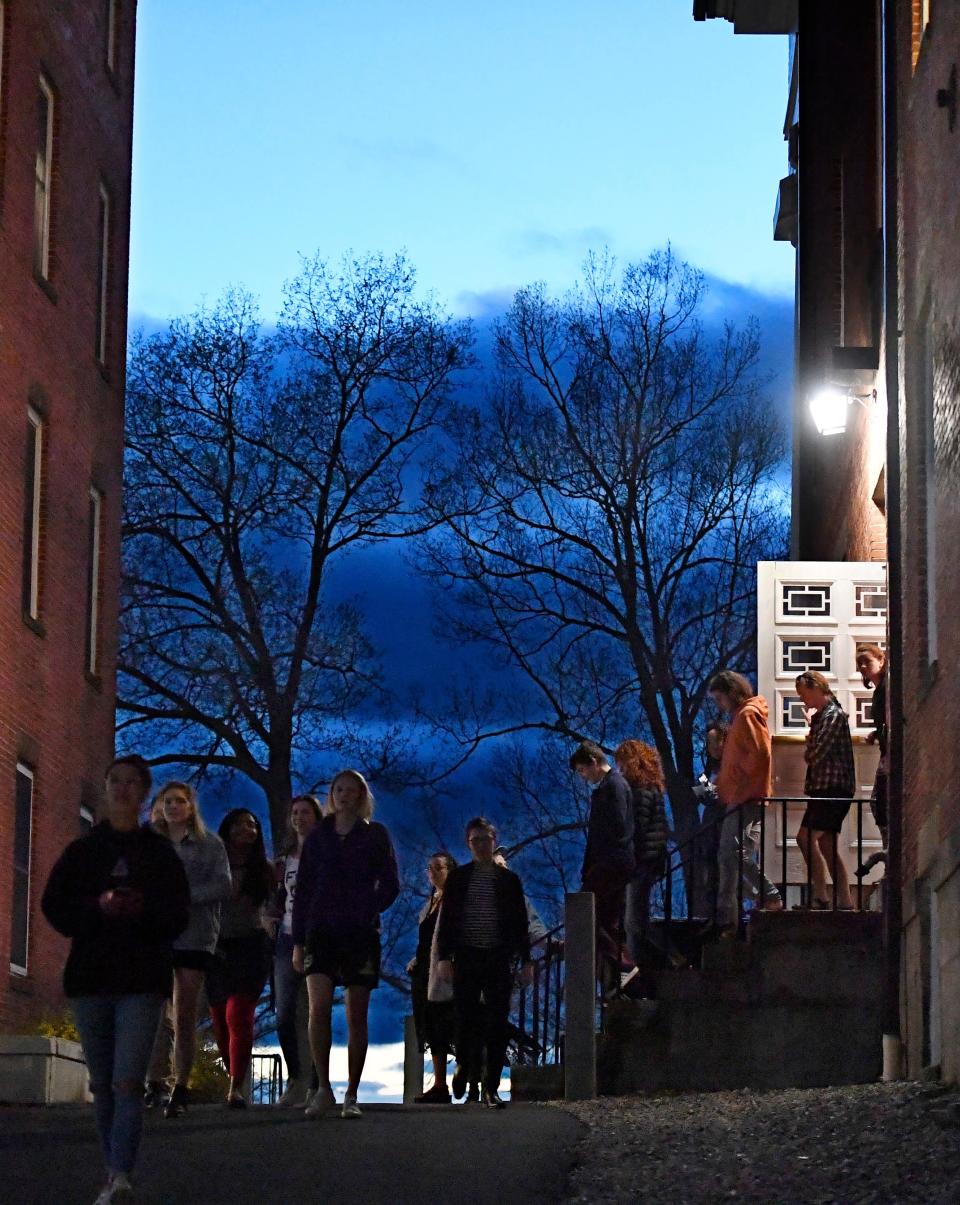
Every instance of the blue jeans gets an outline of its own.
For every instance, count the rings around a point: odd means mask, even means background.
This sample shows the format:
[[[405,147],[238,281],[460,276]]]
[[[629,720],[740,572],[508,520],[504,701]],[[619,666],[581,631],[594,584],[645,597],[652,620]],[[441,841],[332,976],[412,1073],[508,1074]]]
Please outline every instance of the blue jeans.
[[[306,978],[294,970],[292,963],[293,940],[291,935],[280,932],[277,937],[274,959],[274,981],[277,1035],[286,1065],[288,1078],[300,1081],[313,1073],[307,1024],[308,1014]]]
[[[71,1003],[88,1068],[97,1127],[108,1170],[130,1175],[135,1162],[142,1128],[143,1085],[164,1002],[163,996],[149,994],[78,996]]]

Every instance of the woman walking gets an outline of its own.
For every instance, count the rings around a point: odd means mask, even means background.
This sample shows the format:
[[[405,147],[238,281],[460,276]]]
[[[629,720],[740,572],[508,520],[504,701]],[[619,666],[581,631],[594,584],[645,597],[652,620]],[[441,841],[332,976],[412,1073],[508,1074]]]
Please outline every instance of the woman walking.
[[[446,850],[431,855],[427,870],[431,893],[420,914],[417,952],[410,966],[413,1012],[420,1048],[430,1050],[434,1071],[434,1082],[431,1088],[415,1098],[415,1103],[450,1103],[451,1098],[446,1079],[447,1060],[454,1044],[454,1027],[455,1021],[452,985],[449,981],[441,982],[437,974],[437,924],[443,897],[444,886],[449,874],[457,865],[455,858]]]
[[[640,989],[646,996],[652,994],[653,986],[648,939],[650,893],[655,882],[663,874],[667,839],[667,828],[664,797],[664,778],[659,755],[651,746],[638,740],[626,740],[617,748],[615,755],[617,767],[630,786],[633,804],[635,869],[626,890],[625,919],[626,941],[641,980]]]
[[[196,1053],[196,1030],[199,996],[216,947],[220,924],[221,903],[230,898],[232,890],[231,872],[226,851],[220,838],[207,830],[200,814],[196,793],[189,784],[176,781],[166,784],[159,792],[154,805],[153,827],[171,841],[184,866],[190,888],[191,903],[189,924],[174,942],[174,980],[172,1001],[174,1086],[164,1109],[165,1118],[177,1118],[186,1111],[189,1100],[189,1079]],[[159,1028],[148,1075],[148,1099],[161,1093],[169,1071],[169,1041],[164,1017]]]
[[[797,843],[807,865],[812,885],[812,908],[825,909],[830,907],[826,878],[830,872],[834,886],[834,905],[841,909],[851,909],[853,905],[846,866],[838,854],[838,837],[855,793],[856,782],[853,749],[848,720],[832,692],[828,680],[815,670],[797,676],[796,689],[806,711],[810,728],[806,738],[805,759],[807,766],[804,791],[810,799],[797,834]]]
[[[106,818],[65,850],[52,870],[42,901],[43,914],[56,930],[72,940],[64,975],[64,990],[72,1006],[90,1076],[97,1127],[109,1178],[95,1205],[112,1205],[133,1200],[131,1181],[142,1130],[143,1084],[162,1009],[171,989],[174,940],[189,924],[190,892],[182,862],[166,839],[140,824],[140,812],[150,790],[152,774],[144,758],[131,754],[112,761],[106,774]]]
[[[260,822],[248,809],[238,808],[227,813],[220,825],[219,835],[226,848],[231,872],[232,888],[230,897],[222,907],[220,933],[215,955],[207,975],[207,991],[214,1031],[222,1059],[230,1077],[227,1104],[234,1109],[246,1107],[243,1086],[251,1061],[255,1010],[270,970],[270,941],[264,925],[264,910],[273,888],[273,878],[266,855]]]
[[[278,887],[276,902],[276,915],[279,921],[273,961],[277,1034],[287,1071],[287,1088],[276,1103],[281,1107],[303,1106],[309,1094],[312,1065],[309,1043],[307,991],[305,977],[293,967],[292,917],[301,855],[305,839],[323,816],[320,802],[313,795],[302,795],[293,800],[288,814],[289,836],[285,853],[274,863]]]
[[[329,1071],[333,992],[338,985],[344,987],[348,1032],[348,1082],[341,1115],[351,1120],[362,1116],[356,1099],[367,1052],[368,1034],[367,1017],[371,991],[378,986],[380,965],[380,914],[392,904],[400,891],[397,864],[390,836],[384,826],[372,820],[374,799],[365,778],[354,770],[338,772],[331,784],[324,817],[303,843],[292,918],[293,967],[308,977],[310,1046],[319,1083],[306,1108],[307,1117],[318,1117],[335,1105]]]

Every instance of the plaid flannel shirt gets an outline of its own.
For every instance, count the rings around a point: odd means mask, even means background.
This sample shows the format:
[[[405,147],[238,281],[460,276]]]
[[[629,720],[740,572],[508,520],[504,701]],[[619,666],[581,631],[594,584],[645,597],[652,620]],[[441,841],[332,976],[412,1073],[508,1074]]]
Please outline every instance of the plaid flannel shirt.
[[[831,699],[813,718],[805,753],[807,768],[804,790],[808,795],[815,791],[824,792],[839,798],[851,798],[855,795],[856,779],[852,742],[847,717],[835,699]]]

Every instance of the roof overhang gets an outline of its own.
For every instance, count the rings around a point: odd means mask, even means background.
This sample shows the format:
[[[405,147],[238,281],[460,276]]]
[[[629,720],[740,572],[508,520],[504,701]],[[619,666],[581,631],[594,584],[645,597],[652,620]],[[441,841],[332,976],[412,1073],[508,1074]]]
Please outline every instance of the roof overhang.
[[[733,23],[735,34],[789,34],[798,32],[799,0],[693,0],[693,15],[695,20],[724,19]]]

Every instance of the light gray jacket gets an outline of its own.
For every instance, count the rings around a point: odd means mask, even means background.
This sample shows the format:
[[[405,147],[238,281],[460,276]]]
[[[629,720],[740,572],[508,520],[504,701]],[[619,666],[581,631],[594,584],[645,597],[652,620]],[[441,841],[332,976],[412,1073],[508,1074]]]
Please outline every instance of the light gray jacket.
[[[232,881],[229,861],[223,842],[216,834],[209,832],[202,838],[189,831],[182,841],[172,842],[183,863],[189,884],[191,897],[190,918],[187,927],[174,942],[174,949],[214,952],[219,934],[221,903],[232,896]]]

